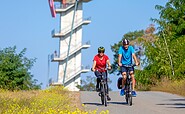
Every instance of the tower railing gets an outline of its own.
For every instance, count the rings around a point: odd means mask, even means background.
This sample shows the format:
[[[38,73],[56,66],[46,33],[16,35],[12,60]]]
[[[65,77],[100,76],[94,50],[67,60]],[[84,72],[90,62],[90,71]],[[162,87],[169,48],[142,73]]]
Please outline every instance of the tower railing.
[[[54,36],[56,35],[54,34],[61,34],[59,35],[63,36],[70,32],[71,30],[71,25],[68,26],[63,29],[59,31],[57,31],[54,29],[52,30],[51,35]],[[90,21],[91,17],[87,17],[89,18],[83,18],[85,19],[81,18],[77,20],[76,20],[74,24],[75,24],[74,27],[75,28],[76,28],[82,24],[84,23],[82,22],[89,21]]]
[[[58,4],[55,4],[55,11],[58,12],[63,12],[68,10],[73,7],[74,7],[74,4],[67,4],[63,5],[62,3],[62,5]]]
[[[90,41],[89,41],[84,44],[81,43],[81,42],[76,45],[72,47],[71,48],[70,54],[68,55],[70,55],[79,50],[85,45],[90,45]],[[68,51],[64,52],[63,53],[59,55],[55,53],[51,54],[51,60],[54,60],[56,58],[61,58],[59,59],[64,60],[67,56],[67,52]]]
[[[90,66],[89,65],[85,66],[82,65],[78,67],[77,66],[76,70],[72,70],[72,73],[71,71],[68,75],[67,73],[68,76],[66,78],[65,84],[66,83],[70,80],[75,77],[80,73],[88,72],[90,70]],[[56,81],[51,78],[49,80],[49,85],[54,85],[52,84],[57,85],[62,85],[62,81],[60,84],[59,82],[55,83]],[[81,68],[81,69],[80,70],[80,68]]]
[[[90,66],[89,65],[85,66],[84,67],[83,65],[78,67],[74,70],[73,70],[69,73],[67,75],[65,83],[66,83],[70,80],[75,77],[79,74],[84,72],[88,72],[90,70]]]

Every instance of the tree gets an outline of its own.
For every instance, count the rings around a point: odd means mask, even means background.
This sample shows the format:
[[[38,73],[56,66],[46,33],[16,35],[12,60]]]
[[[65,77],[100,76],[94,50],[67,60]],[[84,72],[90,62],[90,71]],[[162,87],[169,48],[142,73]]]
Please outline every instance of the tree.
[[[0,88],[11,90],[24,90],[35,89],[39,89],[41,88],[41,84],[37,85],[36,83],[37,81],[36,79],[32,80],[33,75],[31,75],[30,71],[29,71],[33,65],[36,60],[36,58],[32,59],[29,59],[23,55],[26,53],[26,48],[24,48],[21,52],[17,54],[16,51],[16,46],[12,47],[9,47],[2,50],[0,50]]]
[[[185,8],[185,1],[183,0],[169,0],[171,1],[167,2],[165,6],[156,5],[156,9],[160,11],[160,19],[151,19],[159,25],[158,29],[159,41],[165,48],[166,50],[166,54],[168,54],[168,56],[166,59],[166,61],[171,61],[167,63],[172,66],[171,67],[173,76],[175,71],[177,73],[176,77],[178,75],[182,75],[179,77],[184,77],[183,75],[185,74],[185,70],[182,70],[182,66],[184,69],[185,65],[185,57],[182,55],[184,55],[185,45],[185,39],[184,41],[185,35],[185,14],[184,16]],[[163,66],[165,66],[164,63]]]
[[[185,13],[184,15],[185,7],[185,1],[183,0],[169,0],[164,7],[159,5],[156,5],[156,9],[160,11],[159,13],[160,15],[160,19],[152,19],[152,20],[160,25],[159,27],[161,31],[163,31],[167,33],[165,34],[171,35],[170,40],[174,40],[172,39],[177,38],[183,35],[185,35]]]
[[[87,75],[86,80],[81,80],[81,85],[76,86],[82,91],[95,91],[96,90],[95,86],[96,88],[95,83],[96,85],[96,78],[94,77],[88,76]]]
[[[179,79],[185,78],[185,55],[184,57],[185,51],[184,53],[185,47],[185,20],[184,16],[185,8],[185,1],[183,0],[170,0],[170,1],[166,3],[165,7],[157,5],[156,4],[156,9],[160,10],[159,15],[160,13],[160,19],[151,19],[159,25],[157,29],[158,30],[156,34],[154,34],[153,30],[149,28],[145,33],[144,37],[141,38],[143,42],[145,51],[144,54],[146,56],[147,60],[147,67],[146,65],[142,71],[143,72],[136,72],[138,73],[136,77],[137,78],[137,82],[141,83],[144,85],[155,85],[157,81],[159,81],[164,78],[172,79]],[[150,41],[149,42],[150,36],[154,39]],[[174,73],[175,70],[176,74],[175,76]],[[151,34],[147,34],[151,32]],[[172,75],[174,75],[173,78],[172,77]]]

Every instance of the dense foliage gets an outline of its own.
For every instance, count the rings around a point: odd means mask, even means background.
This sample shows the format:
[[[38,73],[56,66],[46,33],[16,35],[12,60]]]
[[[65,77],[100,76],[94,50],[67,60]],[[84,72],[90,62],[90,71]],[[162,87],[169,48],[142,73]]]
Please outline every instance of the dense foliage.
[[[33,77],[29,71],[33,65],[36,59],[29,59],[26,57],[24,55],[26,51],[26,49],[24,49],[19,53],[17,55],[16,50],[16,46],[12,47],[6,48],[2,50],[0,50],[0,88],[11,90],[23,90],[36,89],[40,89],[40,85],[36,85],[37,80],[32,80],[32,76]]]
[[[140,31],[130,32],[124,35],[122,39],[126,38],[131,40],[132,44],[134,47],[137,53],[137,55],[141,62],[141,70],[136,70],[137,87],[143,86],[144,84],[144,87],[157,84],[158,81],[165,78],[171,79],[175,79],[176,80],[185,78],[185,55],[184,57],[185,51],[185,1],[183,0],[169,0],[164,7],[159,5],[156,5],[156,9],[159,10],[160,18],[158,19],[150,19],[157,24],[157,29],[155,29],[154,25],[150,25],[144,32]],[[114,44],[111,48],[114,53],[114,64],[113,62],[114,69],[113,73],[114,72],[118,70],[117,63],[117,53],[118,49],[121,44],[121,41],[116,44]]]
[[[164,43],[165,42],[167,43],[166,50],[168,51],[169,49],[169,53],[171,56],[172,61],[171,65],[171,69],[175,71],[174,72],[175,78],[184,78],[185,72],[185,58],[184,54],[185,46],[185,7],[185,1],[183,0],[171,0],[167,3],[166,3],[165,7],[157,5],[156,8],[157,9],[160,11],[160,19],[153,19],[153,21],[159,24],[159,29],[158,27],[159,33],[159,38],[160,38],[158,42]],[[166,58],[166,61],[170,61],[167,58],[171,58],[169,57]]]

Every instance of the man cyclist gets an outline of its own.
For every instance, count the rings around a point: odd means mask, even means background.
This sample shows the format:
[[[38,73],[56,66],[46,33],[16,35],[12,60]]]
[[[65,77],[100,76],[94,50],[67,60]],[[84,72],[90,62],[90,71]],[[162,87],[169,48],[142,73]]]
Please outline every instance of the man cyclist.
[[[108,64],[108,68],[110,71],[111,67],[110,61],[108,56],[104,54],[105,52],[105,48],[101,46],[101,47],[98,48],[98,54],[95,55],[93,61],[92,70],[97,78],[96,90],[97,92],[100,91],[99,84],[100,86],[100,80],[101,82],[100,77],[101,75],[105,75],[103,76],[106,77],[106,83],[107,81],[107,71],[105,69]],[[107,91],[107,100],[111,100],[111,98],[109,96],[109,90],[108,90]],[[108,84],[107,82],[107,89],[108,89]]]
[[[126,80],[126,71],[128,70],[131,76],[132,82],[132,86],[133,90],[132,92],[132,96],[136,96],[137,95],[135,91],[135,84],[134,71],[134,67],[130,68],[127,68],[123,66],[125,65],[129,65],[133,64],[133,60],[132,62],[133,58],[136,65],[137,67],[139,64],[139,62],[137,60],[134,49],[130,44],[129,46],[129,40],[125,39],[124,38],[122,42],[123,46],[120,47],[118,53],[119,54],[118,57],[118,64],[120,67],[121,73],[123,78],[122,81],[122,88],[120,92],[120,95],[123,96],[124,94],[124,87]]]

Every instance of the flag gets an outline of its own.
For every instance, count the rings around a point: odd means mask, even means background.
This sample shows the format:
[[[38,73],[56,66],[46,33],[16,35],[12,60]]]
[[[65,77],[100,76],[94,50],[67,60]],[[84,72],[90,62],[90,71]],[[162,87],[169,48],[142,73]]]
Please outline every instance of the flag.
[[[54,4],[54,1],[52,0],[48,0],[50,9],[52,16],[53,17],[54,17],[55,19],[56,15]]]

